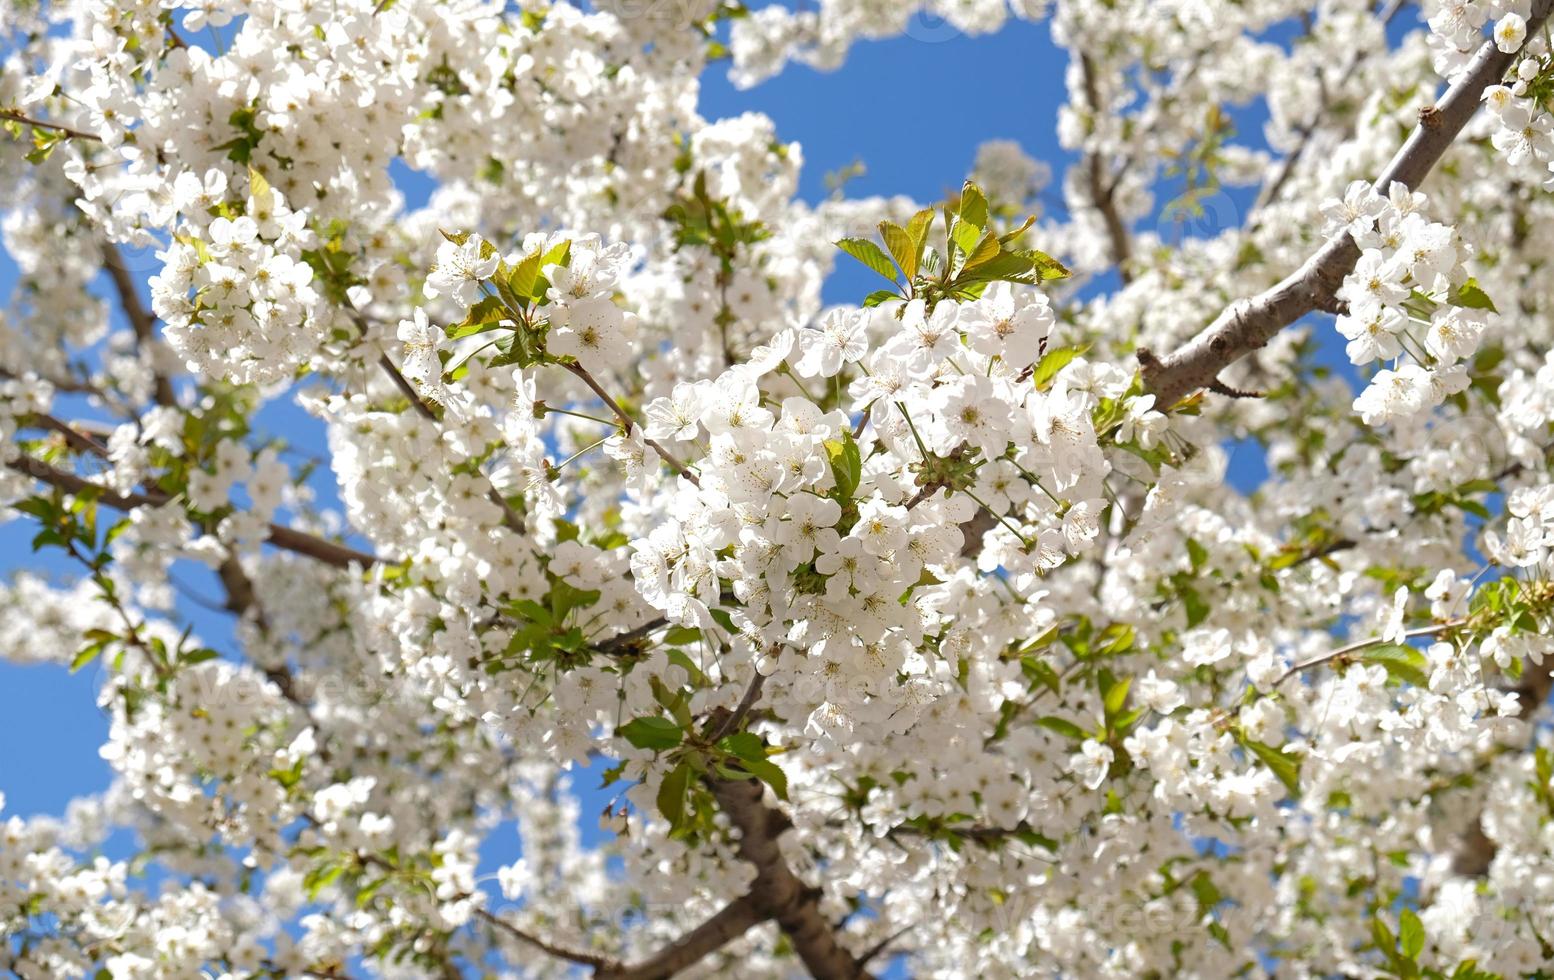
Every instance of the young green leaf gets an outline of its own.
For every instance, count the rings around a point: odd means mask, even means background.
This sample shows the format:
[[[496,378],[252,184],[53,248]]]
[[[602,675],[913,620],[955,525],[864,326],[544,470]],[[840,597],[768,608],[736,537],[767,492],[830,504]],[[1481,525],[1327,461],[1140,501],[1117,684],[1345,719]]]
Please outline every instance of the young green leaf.
[[[678,829],[685,823],[685,802],[693,771],[689,763],[682,760],[662,781],[657,796],[657,803],[660,813],[670,824],[672,829]]]
[[[679,725],[667,719],[649,716],[634,719],[617,729],[617,733],[637,748],[660,751],[676,747],[681,743],[684,734]]]
[[[857,259],[869,268],[892,282],[897,280],[898,270],[889,257],[874,243],[865,239],[855,238],[844,238],[835,243],[841,250]]]

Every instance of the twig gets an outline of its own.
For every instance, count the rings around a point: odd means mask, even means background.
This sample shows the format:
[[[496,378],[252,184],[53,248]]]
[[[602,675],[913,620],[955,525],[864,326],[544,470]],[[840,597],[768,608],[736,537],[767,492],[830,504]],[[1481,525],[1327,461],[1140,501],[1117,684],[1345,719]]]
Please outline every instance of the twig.
[[[378,363],[399,390],[410,402],[412,406],[424,419],[440,425],[440,418],[420,395],[389,357],[387,353],[380,350]],[[505,526],[516,533],[523,534],[525,529],[522,515],[518,514],[492,483],[486,497],[501,510]],[[370,325],[364,315],[347,301],[342,305],[364,339],[371,336]]]
[[[71,473],[58,470],[31,456],[23,455],[5,465],[11,469],[73,494],[94,493],[98,502],[121,511],[128,511],[137,507],[162,507],[172,502],[172,498],[164,494],[119,493]],[[373,555],[279,524],[269,523],[267,541],[274,546],[343,569],[355,564],[365,568],[385,560]]]
[[[153,365],[154,396],[157,403],[167,407],[177,407],[177,399],[170,380],[154,368],[156,354],[154,349],[156,317],[145,307],[124,263],[122,253],[112,241],[103,241],[101,245],[103,264],[113,283],[121,305],[134,333],[137,345]]]
[[[1286,680],[1306,670],[1344,659],[1359,651],[1392,642],[1383,637],[1373,637],[1368,639],[1350,644],[1315,659],[1291,666],[1274,684],[1274,688],[1281,686]],[[1404,639],[1410,639],[1433,635],[1459,628],[1467,624],[1468,620],[1464,618],[1458,618],[1446,622],[1408,631],[1403,634]]]
[[[625,432],[629,434],[637,427],[637,423],[613,397],[609,395],[591,374],[578,363],[565,364],[566,369],[581,380],[607,405],[620,421]],[[644,439],[645,444],[652,449],[679,474],[695,486],[700,486],[698,478],[676,457],[658,442],[651,439]]]
[[[8,110],[0,110],[0,119],[9,120],[31,126],[60,132],[71,138],[100,142],[101,138],[93,134],[74,129],[63,125],[48,122],[29,117],[19,112]]]
[[[737,730],[744,719],[760,698],[766,676],[757,671],[741,700],[733,712],[724,717],[713,729],[708,736],[708,741],[715,743]]]
[[[1251,211],[1256,214],[1275,200],[1294,172],[1295,168],[1307,149],[1324,116],[1331,106],[1332,96],[1330,87],[1323,83],[1320,89],[1318,104],[1307,123],[1298,129],[1299,141],[1292,151],[1286,155],[1277,174],[1273,180],[1262,187]],[[1372,52],[1370,48],[1362,47],[1356,50],[1336,82],[1336,86],[1342,88]],[[1408,0],[1389,0],[1387,6],[1377,13],[1377,17],[1384,29],[1391,22],[1405,5]]]
[[[600,955],[556,945],[523,930],[502,918],[484,909],[475,909],[475,915],[519,940],[557,958],[581,965],[589,966],[605,974],[618,968],[618,964],[606,957]]]

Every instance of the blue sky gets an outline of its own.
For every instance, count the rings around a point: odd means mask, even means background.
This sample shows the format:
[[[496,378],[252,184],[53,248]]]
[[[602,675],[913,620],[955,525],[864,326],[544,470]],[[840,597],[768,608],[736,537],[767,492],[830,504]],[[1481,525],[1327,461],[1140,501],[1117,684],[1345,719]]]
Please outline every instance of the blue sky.
[[[774,118],[780,139],[802,143],[806,163],[800,195],[813,202],[826,196],[825,175],[861,160],[867,171],[848,186],[849,194],[904,194],[928,202],[961,185],[981,141],[1010,138],[1050,164],[1057,180],[1073,157],[1057,146],[1054,133],[1058,107],[1064,102],[1065,55],[1052,45],[1046,25],[1013,22],[997,36],[977,38],[953,36],[933,41],[906,38],[859,44],[840,71],[824,74],[797,66],[752,91],[736,90],[716,67],[705,79],[700,108],[709,119],[758,110]],[[111,773],[96,753],[106,734],[106,721],[94,705],[97,666],[72,677],[59,667],[23,667],[0,661],[0,792],[7,794],[6,813],[59,813],[72,797],[105,789]],[[0,573],[24,568],[69,578],[75,571],[58,557],[32,555],[28,543],[34,530],[24,521],[0,524]],[[306,417],[293,407],[281,404],[265,411],[260,426],[316,453],[322,453],[322,433],[299,424]],[[208,644],[229,650],[230,627],[223,617],[184,600],[177,611]],[[863,267],[844,260],[825,291],[828,301],[856,300],[875,285]],[[207,571],[180,562],[179,579],[203,596],[218,596],[221,590]],[[486,850],[483,871],[516,856],[516,841],[505,833]],[[1256,482],[1262,471],[1255,450],[1236,453],[1237,482]],[[1263,117],[1259,106],[1240,112],[1242,134],[1257,140]],[[399,168],[409,200],[424,200],[428,182]],[[588,837],[605,798],[588,792],[582,806]],[[7,295],[16,270],[8,258],[0,253],[0,295]],[[576,786],[583,791],[597,784],[599,767],[576,774]],[[325,501],[333,478],[325,468],[314,481]]]

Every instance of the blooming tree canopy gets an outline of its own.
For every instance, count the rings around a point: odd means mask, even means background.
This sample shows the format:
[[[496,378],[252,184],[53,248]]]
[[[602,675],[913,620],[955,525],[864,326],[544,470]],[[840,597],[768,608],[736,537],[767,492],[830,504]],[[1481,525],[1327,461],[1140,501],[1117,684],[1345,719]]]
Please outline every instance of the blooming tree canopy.
[[[828,0],[799,9],[726,0],[523,0],[4,0],[0,98],[4,244],[21,274],[0,326],[0,504],[79,575],[18,574],[0,590],[0,657],[98,672],[114,784],[55,818],[0,817],[0,966],[21,977],[872,976],[890,967],[937,977],[1540,976],[1554,958],[1554,738],[1537,726],[1551,687],[1554,610],[1554,51],[1545,24],[1554,0],[1107,0]],[[834,68],[855,41],[909,32],[928,15],[972,35],[1040,19],[1067,54],[1061,182],[1009,142],[983,145],[966,184],[943,201],[795,196],[802,153],[762,115],[703,119],[695,106],[704,70],[753,86],[795,62]],[[216,571],[235,640],[209,643],[182,622],[168,566],[191,559]],[[309,459],[255,421],[275,401],[298,404],[327,439],[328,459]],[[820,285],[839,262],[878,273],[877,291],[826,307]],[[523,857],[480,881],[480,848],[516,824]],[[396,159],[437,184],[425,207],[408,208],[388,169]],[[1261,455],[1268,475],[1251,488],[1226,481],[1229,451]],[[1233,107],[1265,106],[1264,133],[1236,134]],[[102,843],[127,828],[138,853],[111,860]],[[604,788],[605,812],[580,814],[579,794]],[[953,126],[914,119],[926,139],[954,139]],[[1341,348],[1359,385],[1322,363]],[[585,847],[579,824],[599,820],[605,842]],[[338,491],[315,500],[315,467]]]

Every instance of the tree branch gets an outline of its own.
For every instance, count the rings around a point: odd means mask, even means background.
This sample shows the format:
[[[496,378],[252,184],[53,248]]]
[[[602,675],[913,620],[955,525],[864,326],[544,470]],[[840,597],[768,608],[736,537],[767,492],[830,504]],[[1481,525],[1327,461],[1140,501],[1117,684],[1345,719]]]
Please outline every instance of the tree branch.
[[[583,381],[606,406],[616,415],[627,435],[637,426],[636,421],[625,410],[598,382],[581,364],[571,363],[563,365],[567,370]],[[644,443],[653,450],[681,476],[696,486],[700,486],[698,478],[671,452],[655,440],[644,438]]]
[[[779,836],[793,825],[787,816],[763,803],[763,784],[756,780],[712,780],[707,783],[722,810],[739,831],[738,854],[756,869],[756,878],[748,897],[761,917],[775,919],[812,975],[823,980],[857,980],[871,977],[862,962],[840,943],[835,926],[820,912],[820,890],[809,887],[789,868],[778,843]]]
[[[151,494],[135,493],[121,494],[68,472],[58,470],[39,460],[24,454],[6,464],[8,468],[70,493],[79,494],[84,491],[95,493],[99,502],[122,512],[138,507],[161,507],[170,503],[173,499],[161,493]],[[275,547],[314,559],[331,566],[343,569],[355,564],[365,568],[385,560],[374,555],[275,523],[269,523],[266,541]]]
[[[1157,404],[1165,410],[1196,389],[1210,387],[1223,369],[1245,355],[1266,345],[1278,332],[1304,315],[1329,307],[1339,287],[1361,255],[1351,236],[1346,234],[1327,243],[1289,277],[1254,298],[1235,302],[1192,340],[1163,359],[1143,347],[1137,352],[1146,389],[1157,395]],[[1479,108],[1484,89],[1500,80],[1518,56],[1501,52],[1492,40],[1483,43],[1462,77],[1450,87],[1393,158],[1374,186],[1383,194],[1395,181],[1416,189]],[[1529,35],[1537,32],[1548,18],[1554,0],[1537,0],[1527,24]]]
[[[1286,155],[1276,176],[1261,188],[1252,210],[1255,215],[1277,198],[1309,146],[1332,102],[1332,88],[1325,84],[1319,74],[1320,90],[1318,104],[1307,122],[1298,129],[1299,141],[1291,152]],[[1337,79],[1336,88],[1344,86],[1373,51],[1362,46],[1356,50]],[[1384,29],[1392,21],[1408,0],[1389,0],[1386,6],[1375,15]]]
[[[1099,152],[1086,151],[1084,162],[1089,195],[1092,204],[1103,218],[1110,246],[1110,256],[1117,268],[1123,284],[1127,285],[1133,279],[1128,264],[1131,258],[1131,239],[1130,234],[1116,207],[1115,194],[1117,179],[1107,179],[1105,162]],[[1080,69],[1086,99],[1092,114],[1100,112],[1098,87],[1096,82],[1094,65],[1088,54],[1080,53]]]
[[[1498,852],[1498,846],[1484,831],[1481,815],[1472,821],[1459,842],[1452,864],[1453,871],[1464,876],[1481,877],[1486,874]],[[1510,690],[1518,696],[1518,717],[1525,720],[1531,718],[1547,700],[1554,689],[1554,658],[1545,657],[1542,664],[1534,664],[1529,660],[1524,662],[1523,673],[1518,684]]]
[[[473,914],[515,938],[554,957],[578,964],[592,967],[597,971],[608,971],[618,968],[612,959],[599,955],[556,945],[523,930],[502,918],[482,908],[477,908]]]
[[[122,253],[113,242],[105,240],[101,244],[104,267],[113,283],[121,305],[134,333],[137,345],[153,363],[154,395],[157,404],[169,407],[177,407],[176,395],[169,379],[155,368],[155,316],[145,307],[124,263]]]
[[[702,924],[648,959],[636,965],[600,969],[595,975],[597,980],[664,980],[686,969],[767,919],[758,909],[755,901],[748,895],[735,900]]]
[[[100,142],[101,138],[93,134],[61,125],[29,117],[19,112],[11,110],[0,110],[0,120],[8,120],[35,127],[57,131],[71,138]]]
[[[723,718],[713,726],[707,740],[714,743],[734,732],[739,726],[759,699],[764,685],[765,677],[757,671],[741,700],[734,711]]]
[[[1307,670],[1333,662],[1342,660],[1360,651],[1391,642],[1384,637],[1373,637],[1355,642],[1311,660],[1293,665],[1273,683],[1273,688],[1277,688],[1294,676]],[[1408,631],[1403,634],[1405,640],[1437,635],[1467,625],[1468,619],[1460,618]]]
[[[409,401],[414,409],[425,419],[437,425],[441,424],[439,417],[420,395],[387,354],[380,349],[378,363],[399,390]],[[489,488],[487,498],[502,511],[504,525],[521,536],[525,531],[523,519],[488,479]],[[343,304],[343,308],[352,320],[364,340],[371,336],[370,325],[364,315],[347,301]]]

